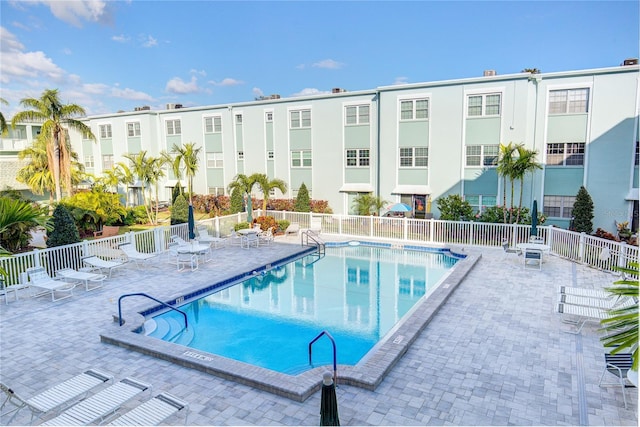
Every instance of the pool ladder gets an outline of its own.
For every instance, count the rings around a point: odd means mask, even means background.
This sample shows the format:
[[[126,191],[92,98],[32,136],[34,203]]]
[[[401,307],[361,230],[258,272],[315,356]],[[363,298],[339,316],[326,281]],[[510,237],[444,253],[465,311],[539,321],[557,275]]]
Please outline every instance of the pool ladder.
[[[312,345],[323,336],[326,335],[330,340],[332,344],[333,350],[333,381],[337,386],[337,354],[335,341],[333,337],[327,331],[323,331],[310,342],[308,347],[309,357],[309,365],[312,365]]]
[[[119,325],[121,326],[123,325],[121,305],[121,301],[126,297],[133,296],[143,296],[152,300],[159,303],[164,306],[181,313],[183,315],[185,324],[185,329],[188,329],[188,324],[187,317],[186,313],[168,304],[145,293],[133,293],[129,294],[125,294],[120,296],[118,300],[118,307]]]

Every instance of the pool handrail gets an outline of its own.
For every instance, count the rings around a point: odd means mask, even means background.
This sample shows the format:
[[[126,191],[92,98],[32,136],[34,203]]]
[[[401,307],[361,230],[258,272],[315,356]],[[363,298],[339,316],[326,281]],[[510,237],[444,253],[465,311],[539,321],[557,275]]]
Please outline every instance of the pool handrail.
[[[155,301],[166,307],[181,313],[184,317],[185,325],[185,329],[188,329],[188,324],[187,317],[186,313],[168,304],[145,293],[133,293],[129,294],[125,294],[120,296],[118,300],[118,308],[119,326],[123,325],[122,317],[121,302],[125,297],[134,296],[143,296]]]
[[[310,342],[308,347],[309,355],[309,364],[312,365],[312,345],[325,334],[330,340],[332,344],[333,350],[333,371],[334,369],[333,377],[334,383],[337,387],[337,359],[336,344],[334,339],[328,331],[323,331]]]

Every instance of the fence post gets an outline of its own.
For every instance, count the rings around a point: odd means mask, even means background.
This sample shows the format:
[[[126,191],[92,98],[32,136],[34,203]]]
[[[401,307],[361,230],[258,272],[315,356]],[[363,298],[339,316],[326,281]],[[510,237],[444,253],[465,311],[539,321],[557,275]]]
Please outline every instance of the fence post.
[[[83,256],[85,257],[89,256],[89,243],[86,239],[82,241],[82,246]]]
[[[403,222],[404,220],[403,227],[403,240],[408,240],[408,219],[405,215]]]
[[[511,224],[512,232],[511,230],[512,237],[510,246],[514,248],[517,244],[518,239],[517,236],[517,232],[518,230],[516,224],[514,223],[515,224]]]
[[[216,216],[214,219],[215,233],[216,231],[216,237],[221,237],[220,226],[220,222],[219,217]]]
[[[156,227],[154,230],[155,253],[160,253],[164,251],[164,243],[163,239],[164,235],[164,227]]]
[[[430,218],[429,221],[429,235],[428,242],[433,243],[434,240],[433,240],[435,225],[434,218]]]
[[[547,243],[551,249],[551,253],[553,253],[553,246],[554,238],[555,230],[554,232],[555,227],[545,227],[545,228],[547,232]]]
[[[369,216],[370,223],[368,224],[370,225],[369,228],[370,237],[374,237],[374,218],[373,216]]]
[[[617,263],[618,267],[626,267],[627,265],[626,258],[627,260],[627,246],[626,242],[622,241],[619,244],[619,252],[618,261]]]
[[[41,267],[40,249],[35,248],[33,252],[34,252],[34,267]],[[6,294],[5,297],[6,298],[7,298]]]
[[[585,239],[586,233],[581,231],[579,241],[578,256],[578,260],[583,262],[584,258],[585,244]]]

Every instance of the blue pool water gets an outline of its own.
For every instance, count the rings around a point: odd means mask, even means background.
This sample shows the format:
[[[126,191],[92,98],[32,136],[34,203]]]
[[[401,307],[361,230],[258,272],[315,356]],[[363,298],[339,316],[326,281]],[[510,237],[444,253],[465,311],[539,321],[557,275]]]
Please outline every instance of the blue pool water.
[[[145,324],[146,333],[150,336],[287,374],[297,374],[310,368],[308,361],[308,345],[321,331],[326,331],[336,340],[338,364],[355,365],[434,287],[453,266],[458,259],[443,251],[399,250],[359,245],[327,248],[325,257],[307,256],[206,296],[179,307],[188,314],[189,327],[185,332],[183,316],[173,310],[156,316]],[[318,366],[332,363],[332,347],[328,338],[323,337],[313,345],[313,365]]]

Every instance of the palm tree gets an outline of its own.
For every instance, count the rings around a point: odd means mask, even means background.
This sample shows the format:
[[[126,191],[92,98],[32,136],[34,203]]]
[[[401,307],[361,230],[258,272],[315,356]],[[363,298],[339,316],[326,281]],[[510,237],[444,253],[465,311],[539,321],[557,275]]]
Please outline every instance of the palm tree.
[[[238,174],[230,184],[229,184],[227,189],[229,193],[233,193],[234,190],[240,192],[243,196],[247,195],[250,200],[253,187],[258,181],[258,180],[262,174],[256,174],[249,176],[242,174]],[[248,207],[248,217],[252,216],[249,211],[252,208]]]
[[[53,177],[55,188],[56,201],[61,201],[61,179],[65,184],[67,190],[71,192],[71,185],[70,164],[71,160],[67,142],[68,134],[68,128],[75,130],[94,140],[96,140],[89,126],[76,118],[86,114],[84,109],[76,104],[64,104],[60,101],[57,89],[46,89],[39,98],[24,98],[19,103],[28,110],[16,113],[12,120],[12,128],[22,122],[42,122],[41,132],[47,140],[47,153],[49,169],[53,172]]]
[[[157,158],[152,158],[149,167],[149,183],[154,185],[155,191],[155,214],[153,224],[157,224],[158,215],[159,209],[159,184],[160,178],[165,177],[164,167],[165,163],[165,159],[161,157]]]
[[[537,169],[542,169],[542,166],[535,160],[538,154],[538,150],[529,150],[524,147],[524,145],[517,145],[516,148],[518,156],[513,165],[512,172],[512,177],[520,182],[520,187],[519,202],[517,214],[516,223],[519,223],[521,208],[522,210],[522,200],[523,194],[524,178],[528,173],[532,173]]]
[[[131,171],[141,182],[143,187],[142,190],[145,209],[150,223],[154,222],[151,212],[150,203],[147,196],[147,190],[149,189],[153,179],[152,169],[156,159],[147,156],[146,150],[142,150],[137,154],[126,154],[123,156],[131,161]]]
[[[499,149],[499,157],[497,165],[497,171],[500,176],[502,176],[503,182],[503,220],[506,225],[507,221],[507,216],[506,212],[507,206],[506,192],[507,178],[511,179],[512,175],[512,171],[514,163],[514,154],[516,150],[516,147],[511,141],[508,145],[500,144]],[[511,202],[513,207],[513,181],[511,180]],[[510,218],[509,222],[511,222]]]
[[[44,209],[31,202],[23,200],[13,199],[9,197],[0,197],[0,236],[4,235],[17,227],[15,235],[27,233],[32,228],[39,226],[45,227],[49,231],[51,231],[50,218],[46,213]],[[0,254],[7,255],[11,255],[7,250],[0,245]],[[0,268],[0,274],[6,275],[6,272]]]
[[[380,209],[389,202],[382,200],[379,196],[375,196],[371,193],[361,193],[353,199],[353,204],[355,209],[358,215],[368,216],[372,214],[372,211],[379,215]]]
[[[253,174],[256,176],[257,182],[263,194],[263,204],[262,209],[265,213],[267,209],[267,204],[271,190],[277,188],[284,194],[287,190],[287,184],[283,180],[275,178],[270,180],[266,174]]]
[[[48,166],[48,160],[46,148],[46,141],[42,138],[38,137],[34,142],[32,146],[23,150],[18,153],[18,158],[22,160],[26,158],[30,159],[29,163],[17,171],[16,180],[25,184],[30,188],[32,192],[39,195],[43,195],[45,191],[49,191],[49,205],[53,206],[53,195],[55,191],[55,185],[52,174]]]
[[[123,162],[118,162],[114,167],[114,173],[118,179],[120,183],[124,185],[126,189],[127,188],[135,183],[135,176],[127,164]],[[128,209],[129,205],[129,200],[128,195],[125,199],[125,205]]]
[[[4,135],[8,128],[4,115],[0,112],[0,134]],[[9,105],[7,101],[5,99],[1,98],[0,99],[0,104],[7,105]]]
[[[181,147],[176,144],[173,145],[172,152],[176,153],[174,161],[170,163],[175,173],[176,169],[175,164],[183,164],[185,173],[188,180],[189,205],[192,205],[193,186],[193,179],[199,167],[199,161],[198,157],[203,147],[196,148],[195,143],[190,142],[185,144]]]
[[[180,157],[171,154],[164,151],[160,153],[165,163],[169,165],[173,174],[176,179],[176,186],[182,194],[182,187],[181,182],[183,170],[182,171],[181,162],[182,164]]]

